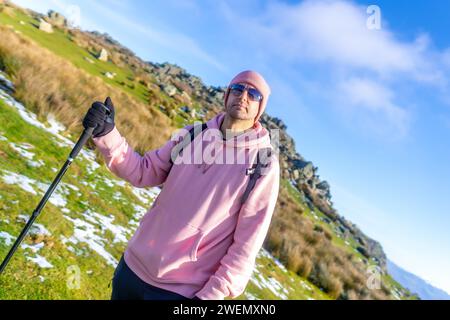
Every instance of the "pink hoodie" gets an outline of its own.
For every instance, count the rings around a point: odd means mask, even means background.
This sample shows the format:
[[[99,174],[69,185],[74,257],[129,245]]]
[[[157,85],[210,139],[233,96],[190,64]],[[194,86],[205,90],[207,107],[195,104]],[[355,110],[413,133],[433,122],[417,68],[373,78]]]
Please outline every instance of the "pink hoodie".
[[[143,188],[164,185],[152,206],[142,219],[124,254],[125,261],[138,277],[151,285],[175,292],[189,298],[196,296],[202,299],[223,299],[227,297],[235,298],[243,293],[252,273],[257,255],[266,236],[278,196],[280,172],[278,155],[273,151],[268,170],[259,179],[244,205],[240,208],[239,201],[247,185],[249,178],[246,174],[246,169],[251,167],[255,160],[259,148],[271,147],[269,132],[257,121],[250,139],[207,140],[207,132],[212,128],[219,129],[225,115],[221,113],[207,122],[208,128],[196,137],[192,144],[186,147],[179,157],[184,157],[187,150],[193,154],[192,145],[202,143],[204,153],[208,145],[220,151],[214,157],[224,156],[224,152],[244,152],[248,157],[246,164],[206,163],[202,161],[198,164],[181,164],[175,163],[171,169],[170,158],[171,150],[177,142],[171,140],[159,149],[148,151],[142,156],[132,149],[116,128],[105,136],[92,139],[103,155],[107,166],[114,174],[128,181],[134,186]],[[184,128],[188,130],[194,126],[190,125]]]

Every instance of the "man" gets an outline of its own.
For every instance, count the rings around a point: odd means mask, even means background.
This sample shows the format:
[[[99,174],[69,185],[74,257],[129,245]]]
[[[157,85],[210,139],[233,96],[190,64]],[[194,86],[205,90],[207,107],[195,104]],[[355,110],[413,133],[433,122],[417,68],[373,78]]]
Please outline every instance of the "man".
[[[94,103],[83,121],[84,127],[95,126],[93,141],[104,156],[107,167],[116,175],[130,182],[133,186],[142,187],[164,186],[131,239],[114,275],[112,299],[223,299],[227,297],[235,298],[243,293],[252,273],[257,255],[266,236],[278,196],[280,167],[276,152],[272,152],[263,175],[259,178],[243,204],[241,200],[249,181],[249,173],[260,149],[267,148],[272,149],[269,133],[258,121],[265,109],[271,89],[261,75],[253,71],[243,71],[231,80],[224,97],[224,111],[207,122],[207,128],[200,134],[176,157],[172,158],[172,151],[180,142],[176,139],[172,139],[159,149],[146,152],[143,156],[133,151],[114,125],[114,106],[108,97],[103,107],[100,102]],[[200,161],[195,161],[198,150],[205,150]],[[105,111],[105,105],[112,111],[108,120]],[[184,137],[193,126],[189,124],[183,132]],[[229,156],[238,153],[238,160]],[[217,136],[218,131],[221,139],[210,139]],[[190,161],[194,155],[194,163]]]

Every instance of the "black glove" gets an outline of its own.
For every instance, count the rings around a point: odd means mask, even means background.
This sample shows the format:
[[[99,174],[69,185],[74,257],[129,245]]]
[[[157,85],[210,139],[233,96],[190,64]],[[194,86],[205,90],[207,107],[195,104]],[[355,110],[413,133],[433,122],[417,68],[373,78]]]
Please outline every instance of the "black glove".
[[[114,120],[115,113],[114,106],[110,98],[111,97],[107,97],[104,104],[97,101],[93,103],[91,107],[88,111],[83,120],[83,127],[86,129],[90,127],[95,127],[93,134],[92,134],[94,138],[100,137],[105,135],[112,131],[115,125]]]

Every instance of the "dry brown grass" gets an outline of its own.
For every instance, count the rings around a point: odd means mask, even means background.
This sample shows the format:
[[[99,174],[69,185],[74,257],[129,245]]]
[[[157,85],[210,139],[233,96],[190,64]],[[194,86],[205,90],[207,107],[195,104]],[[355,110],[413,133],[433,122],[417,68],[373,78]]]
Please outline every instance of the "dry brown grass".
[[[270,229],[264,246],[285,264],[288,269],[308,279],[329,294],[331,298],[340,299],[389,299],[389,291],[384,287],[380,290],[369,290],[366,285],[367,279],[365,265],[354,260],[354,256],[331,242],[332,237],[330,233],[319,225],[315,225],[310,219],[302,215],[303,209],[289,194],[285,188],[281,187],[278,201]]]
[[[107,95],[111,97],[116,107],[116,124],[121,133],[126,137],[128,142],[138,151],[142,153],[160,146],[168,139],[175,128],[171,128],[171,120],[155,109],[136,100],[120,90],[109,86],[99,78],[90,75],[44,48],[4,27],[0,27],[0,67],[6,62],[9,73],[12,73],[16,89],[15,97],[38,115],[43,120],[50,112],[73,133],[80,134],[83,129],[81,123],[83,118],[91,104],[96,100],[103,101]]]

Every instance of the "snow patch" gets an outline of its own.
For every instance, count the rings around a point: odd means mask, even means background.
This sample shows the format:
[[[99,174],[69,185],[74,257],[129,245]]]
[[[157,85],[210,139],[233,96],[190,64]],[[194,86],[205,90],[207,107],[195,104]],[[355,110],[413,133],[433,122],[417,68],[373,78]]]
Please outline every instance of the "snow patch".
[[[44,242],[41,242],[34,245],[22,244],[21,243],[21,248],[25,250],[29,249],[34,253],[36,253],[45,246]]]
[[[21,248],[25,251],[24,255],[26,256],[26,259],[31,261],[35,263],[41,268],[52,268],[53,266],[52,264],[48,262],[45,258],[39,255],[38,252],[45,246],[44,242],[41,242],[36,244],[30,245],[25,243],[21,244]],[[27,254],[29,254],[28,250],[31,250],[31,252],[36,255],[33,257],[31,257]],[[32,231],[29,232],[32,233]]]
[[[258,288],[262,289],[266,288],[270,290],[278,297],[283,300],[287,300],[289,292],[281,283],[274,278],[270,276],[266,277],[258,268],[259,267],[263,269],[266,266],[262,265],[261,266],[257,266],[254,270],[250,279]],[[259,251],[258,256],[263,257],[270,259],[276,263],[279,268],[286,272],[287,272],[286,268],[266,250],[263,248]]]
[[[120,191],[116,191],[113,195],[112,198],[119,201],[122,200],[123,195],[122,194]]]
[[[132,219],[129,220],[128,224],[132,226],[134,227],[132,228],[137,228],[139,225],[140,221],[143,217],[148,211],[148,210],[143,207],[139,205],[133,204],[134,209],[135,213],[132,218]]]
[[[250,293],[246,292],[245,295],[248,300],[259,300],[258,298]]]
[[[274,278],[270,276],[267,278],[256,268],[254,271],[252,276],[250,280],[257,286],[261,289],[266,288],[270,290],[278,297],[283,300],[287,300],[288,299],[287,294],[288,294],[288,290],[282,286],[282,284]]]
[[[8,184],[16,185],[28,192],[34,195],[38,195],[34,187],[35,186],[41,191],[43,196],[50,186],[50,184],[46,184],[38,182],[34,180],[23,175],[18,174],[5,170],[1,176],[3,181]],[[60,207],[65,207],[67,203],[65,197],[68,193],[67,188],[63,184],[59,184],[54,191],[48,201],[54,205]]]
[[[51,268],[54,266],[48,262],[45,258],[37,254],[36,255],[35,257],[25,257],[29,260],[35,263],[41,268]]]
[[[83,148],[84,149],[81,149],[79,154],[87,160],[88,162],[87,170],[89,175],[93,174],[100,166],[96,161],[95,153],[93,151],[89,150],[87,150]]]
[[[34,148],[35,147],[30,144],[26,143],[16,144],[18,143],[10,143],[10,146],[24,158],[27,159],[27,162],[30,166],[35,167],[40,167],[45,165],[44,161],[40,159],[36,161],[33,160],[35,155],[33,152],[27,151]]]
[[[33,187],[33,184],[36,184],[34,180],[22,175],[17,174],[9,171],[3,170],[2,179],[6,184],[18,185],[20,187],[24,190],[35,195],[37,194]]]
[[[104,249],[106,240],[98,235],[97,234],[99,231],[99,227],[89,222],[82,220],[78,218],[72,218],[66,215],[63,217],[70,221],[74,224],[74,230],[73,234],[70,238],[66,238],[61,235],[62,242],[65,244],[70,243],[75,245],[79,243],[86,243],[89,247],[92,250],[98,254],[105,259],[108,264],[114,267],[118,264],[118,261],[109,253]],[[77,253],[76,249],[68,246],[68,250]]]
[[[43,160],[39,160],[35,161],[28,160],[27,162],[30,166],[35,167],[41,167],[45,165],[45,162]]]
[[[0,71],[0,89],[4,89],[3,88],[9,91],[13,91],[14,90],[14,86],[12,82],[8,79],[6,77],[4,73]]]
[[[33,160],[34,154],[34,153],[27,151],[34,148],[33,146],[27,143],[18,144],[10,142],[10,146],[16,151],[23,157],[30,160]]]
[[[65,198],[66,195],[68,195],[68,190],[62,184],[58,184],[57,186],[48,200],[49,202],[58,207],[64,207],[67,205],[67,201]],[[43,192],[44,195],[46,191],[47,191],[50,186],[50,184],[46,184],[38,182],[36,182],[37,187]]]
[[[34,222],[30,229],[29,233],[33,235],[40,235],[49,236],[51,235],[50,231],[49,231],[41,224]],[[31,216],[21,215],[23,214],[19,215],[18,214],[17,220],[25,223],[28,222]]]
[[[48,122],[50,126],[47,130],[49,132],[55,134],[53,135],[58,135],[59,133],[64,131],[66,130],[65,126],[58,122],[55,118],[53,114],[49,114],[47,117],[47,122]]]
[[[7,246],[11,245],[16,238],[11,235],[8,233],[4,231],[0,231],[0,239],[2,239],[6,246]]]
[[[108,217],[88,210],[83,213],[83,217],[85,217],[87,221],[99,225],[103,232],[107,230],[111,231],[115,237],[112,243],[122,242],[127,243],[127,235],[131,232],[127,228],[117,225],[115,225],[112,223],[115,219],[115,217],[111,215]]]
[[[132,187],[132,191],[135,196],[143,203],[149,205],[150,205],[159,193],[160,189],[155,187],[151,188],[140,188]]]
[[[53,115],[49,115],[47,118],[47,122],[49,123],[50,127],[47,128],[44,124],[37,120],[37,115],[27,110],[24,105],[16,100],[4,90],[0,86],[0,98],[8,105],[16,109],[23,120],[32,125],[38,128],[42,129],[51,134],[58,139],[56,142],[60,147],[67,147],[72,148],[76,144],[69,139],[65,137],[59,133],[65,129],[64,126],[56,121]],[[80,154],[84,152],[86,150],[81,150]],[[2,78],[2,74],[0,72],[0,79]],[[10,87],[13,88],[12,82]]]
[[[259,253],[260,255],[273,261],[282,271],[287,273],[288,272],[284,265],[276,258],[267,251],[266,249],[262,248],[261,249]]]

